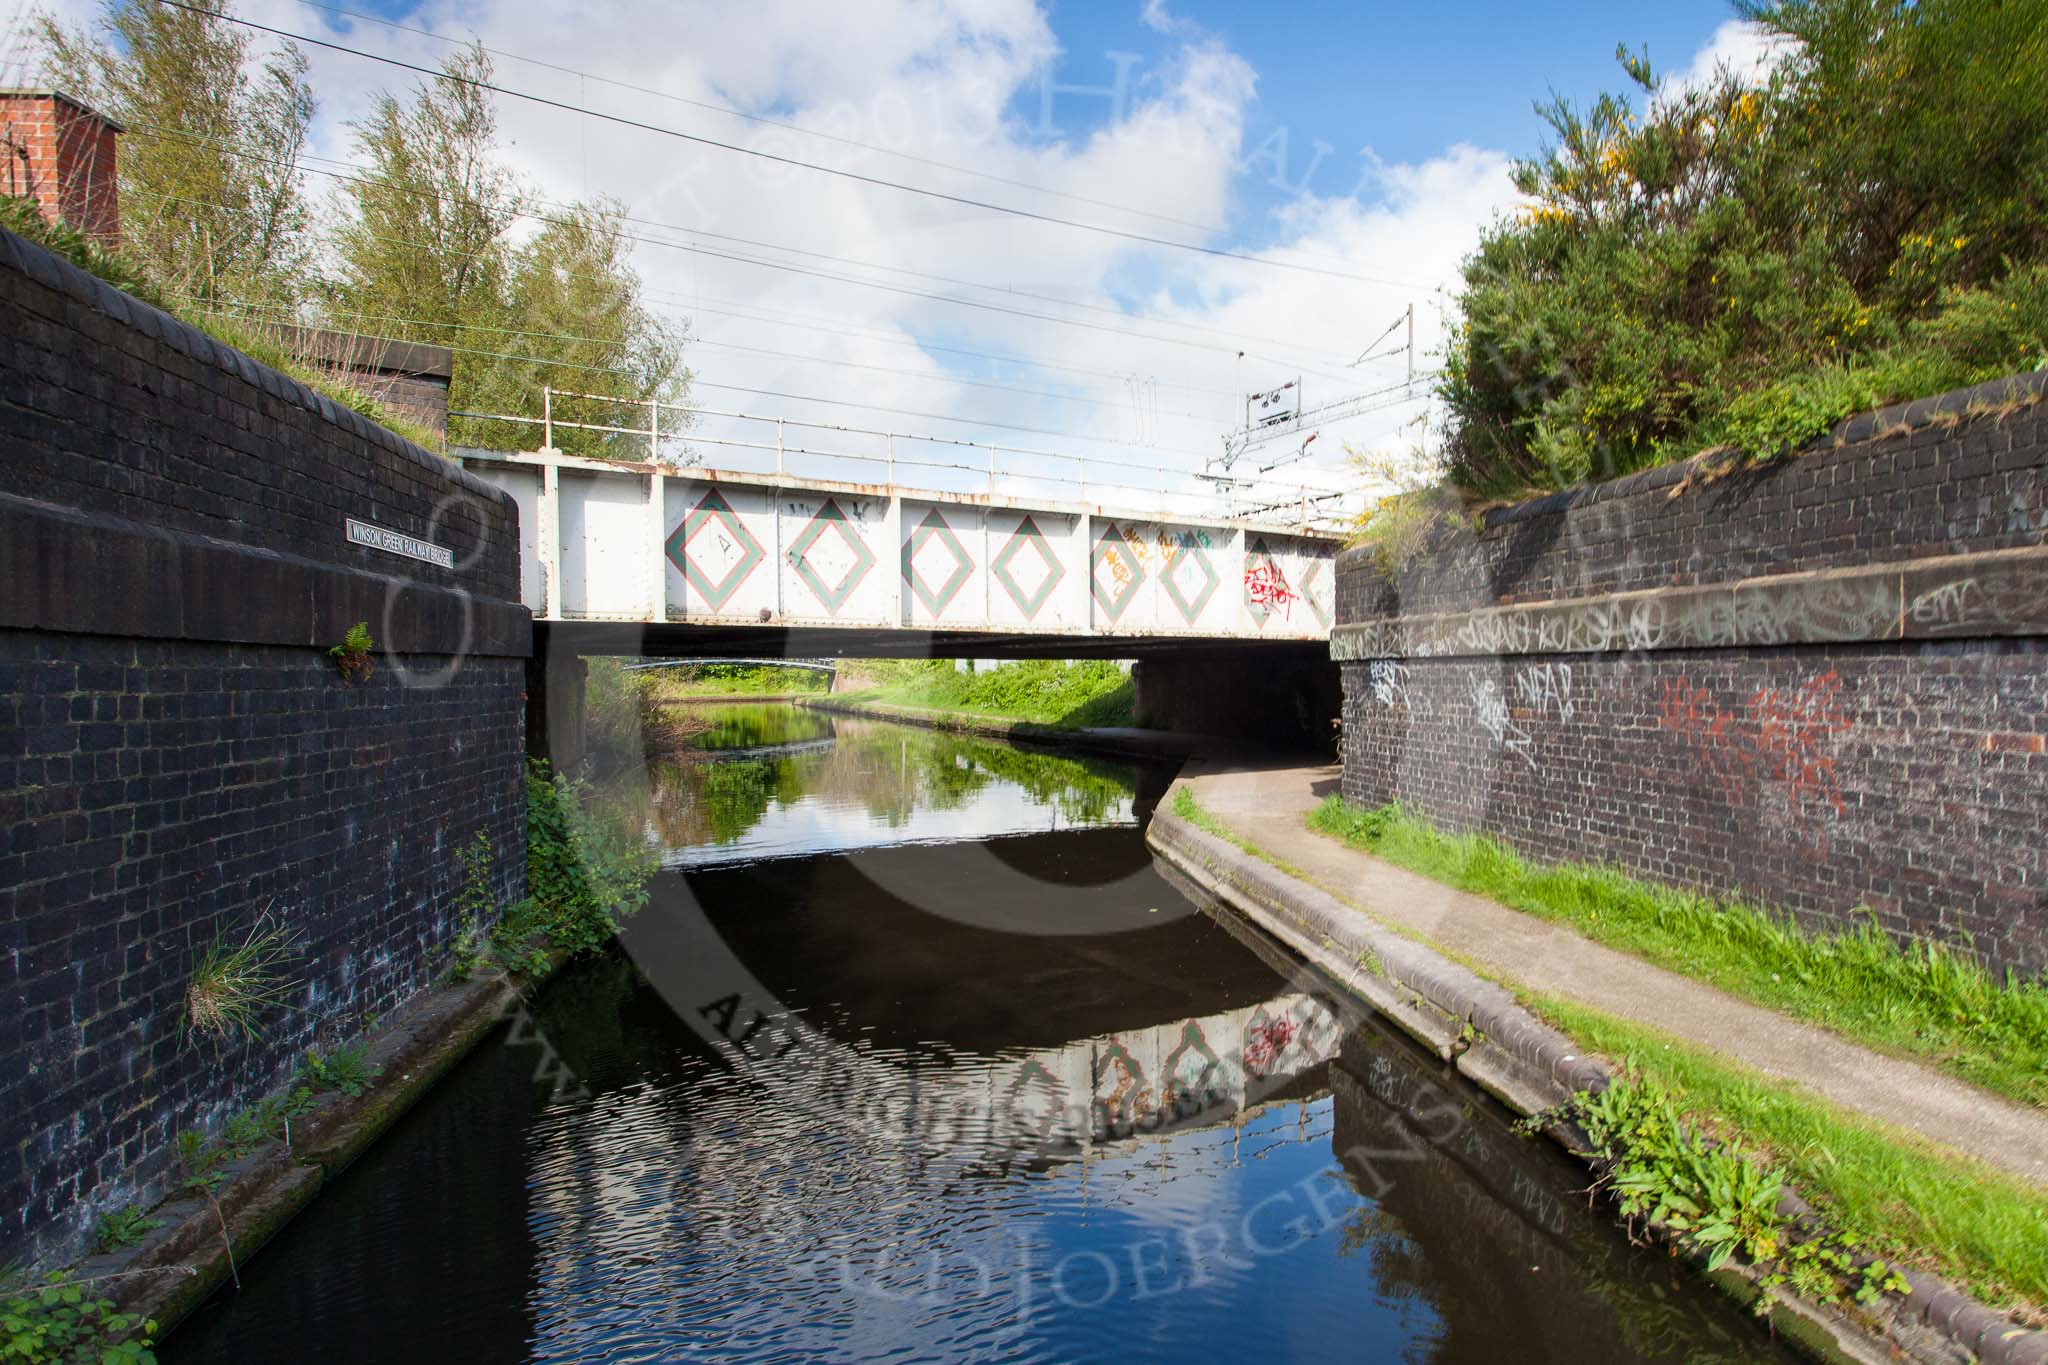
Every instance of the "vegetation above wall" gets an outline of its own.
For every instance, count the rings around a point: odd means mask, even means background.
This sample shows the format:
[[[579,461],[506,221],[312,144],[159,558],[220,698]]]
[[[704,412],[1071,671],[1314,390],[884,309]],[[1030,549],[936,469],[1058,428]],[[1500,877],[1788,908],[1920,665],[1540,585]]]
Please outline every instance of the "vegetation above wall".
[[[126,293],[168,313],[268,367],[285,374],[306,387],[429,450],[439,451],[442,443],[437,435],[402,417],[369,396],[333,377],[333,373],[302,361],[286,347],[274,329],[268,336],[262,329],[222,315],[179,306],[164,297],[141,264],[123,253],[109,252],[66,225],[45,221],[33,200],[16,196],[0,196],[0,227],[49,250]]]
[[[1723,445],[1762,459],[1795,447],[1851,413],[2048,366],[2048,77],[2048,9],[1993,0],[1738,0],[1738,12],[1784,43],[1782,58],[1761,77],[1725,70],[1702,86],[1663,83],[1643,56],[1618,53],[1636,94],[1604,95],[1586,109],[1555,98],[1541,109],[1556,139],[1543,155],[1516,167],[1523,212],[1492,227],[1466,266],[1440,392],[1449,413],[1442,455],[1447,479],[1469,500],[1511,497],[1605,479]]]
[[[117,159],[123,240],[136,272],[118,286],[147,281],[155,303],[390,427],[390,421],[275,356],[297,325],[331,328],[374,345],[386,339],[443,345],[452,353],[451,408],[538,419],[544,383],[603,396],[556,408],[555,417],[597,425],[645,427],[644,399],[678,402],[686,396],[682,329],[646,308],[619,204],[606,200],[548,207],[512,170],[500,145],[487,55],[480,46],[453,52],[437,74],[403,95],[379,91],[353,126],[360,173],[345,177],[333,198],[313,197],[300,166],[318,104],[305,53],[289,40],[266,46],[231,19],[232,5],[167,5],[145,0],[102,0],[93,21],[75,28],[45,14],[32,22],[43,77],[125,126]],[[457,444],[530,450],[538,441],[538,423],[455,420],[450,433]],[[647,458],[647,438],[557,427],[557,445],[581,455]]]

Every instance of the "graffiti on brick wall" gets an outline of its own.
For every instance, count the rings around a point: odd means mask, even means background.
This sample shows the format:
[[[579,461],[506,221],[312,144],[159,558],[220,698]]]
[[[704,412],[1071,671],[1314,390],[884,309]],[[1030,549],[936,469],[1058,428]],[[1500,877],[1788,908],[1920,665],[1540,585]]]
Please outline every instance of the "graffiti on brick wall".
[[[1708,690],[1683,677],[1664,683],[1659,700],[1659,725],[1689,740],[1730,807],[1745,810],[1767,786],[1781,796],[1795,829],[1809,844],[1825,849],[1827,823],[1844,812],[1845,804],[1835,769],[1834,742],[1851,724],[1840,704],[1841,680],[1831,669],[1788,688],[1757,688],[1739,712],[1727,708]]]
[[[1532,739],[1528,731],[1515,721],[1499,683],[1491,677],[1477,677],[1470,682],[1470,694],[1475,722],[1494,748],[1518,755],[1533,769],[1536,765],[1531,749]]]
[[[1568,724],[1573,720],[1572,671],[1570,664],[1553,662],[1521,668],[1514,676],[1516,695],[1523,706],[1540,715],[1546,712],[1553,713],[1562,722]]]
[[[2029,537],[2037,541],[2048,541],[2048,493],[2037,485],[2011,494],[2005,532],[2009,535]]]
[[[1772,580],[1627,593],[1603,598],[1530,603],[1404,618],[1381,618],[1346,624],[1333,633],[1332,654],[1341,661],[1370,657],[1440,657],[1664,650],[1939,637],[1961,630],[2032,628],[2048,616],[2048,559],[2036,548],[1953,556],[1938,568],[1878,564],[1824,574],[1786,574]]]
[[[1756,725],[1759,755],[1773,779],[1783,785],[1796,818],[1804,822],[1808,810],[1831,810],[1837,817],[1845,810],[1831,751],[1833,738],[1848,728],[1849,722],[1839,706],[1840,679],[1832,669],[1787,692],[1772,688],[1759,689],[1750,700],[1750,709]]]
[[[1708,689],[1694,686],[1683,677],[1663,683],[1658,707],[1660,727],[1688,739],[1701,758],[1703,770],[1717,783],[1726,804],[1740,808],[1753,790],[1756,772],[1751,748],[1738,733],[1737,716],[1725,709]]]
[[[1917,623],[1945,626],[1967,624],[1978,604],[1974,599],[1981,597],[1975,579],[1964,579],[1942,584],[1915,597],[1909,605],[1909,617]]]
[[[1381,705],[1392,706],[1406,701],[1408,668],[1394,659],[1376,659],[1369,661],[1367,677],[1369,691],[1374,700]]]

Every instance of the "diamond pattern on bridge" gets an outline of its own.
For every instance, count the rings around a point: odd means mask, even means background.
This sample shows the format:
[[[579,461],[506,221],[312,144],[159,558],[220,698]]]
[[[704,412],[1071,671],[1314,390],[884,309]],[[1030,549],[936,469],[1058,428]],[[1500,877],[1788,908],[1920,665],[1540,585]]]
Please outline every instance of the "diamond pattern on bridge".
[[[719,611],[757,566],[766,558],[766,553],[716,488],[712,488],[664,543],[666,556],[684,576],[688,584],[699,593],[714,612]],[[702,544],[696,543],[707,528],[713,528],[709,540]]]
[[[1192,532],[1181,532],[1161,574],[1164,589],[1189,626],[1194,625],[1220,585],[1221,580],[1204,548],[1200,546]]]
[[[1118,621],[1137,594],[1147,575],[1125,532],[1114,523],[1109,523],[1091,552],[1091,589],[1095,603],[1112,623]]]
[[[1291,606],[1299,598],[1271,551],[1263,536],[1258,536],[1246,547],[1244,575],[1245,599],[1248,612],[1261,629],[1275,613],[1285,618],[1291,614]]]
[[[1326,629],[1332,625],[1333,615],[1331,608],[1332,579],[1329,560],[1317,556],[1304,574],[1299,585],[1300,594],[1321,626]]]
[[[1033,620],[1064,576],[1065,571],[1032,518],[1028,515],[1023,517],[1003,548],[993,559],[991,570],[997,582],[1006,592],[1027,621]],[[1027,589],[1019,577],[1033,578],[1032,565],[1018,563],[1027,550],[1035,552],[1038,562],[1035,587]]]
[[[902,548],[902,572],[917,598],[933,616],[942,616],[947,607],[972,575],[973,562],[957,537],[937,508],[931,508]],[[934,561],[949,563],[950,567],[935,587],[926,581],[925,568]]]
[[[829,497],[788,549],[788,564],[835,617],[877,560],[834,499]]]

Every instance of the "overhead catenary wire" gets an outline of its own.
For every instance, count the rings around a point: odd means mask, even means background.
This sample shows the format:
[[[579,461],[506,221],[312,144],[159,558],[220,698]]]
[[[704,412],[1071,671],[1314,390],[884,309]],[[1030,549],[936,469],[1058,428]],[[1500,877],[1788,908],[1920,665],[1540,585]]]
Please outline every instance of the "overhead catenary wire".
[[[811,363],[885,373],[921,380],[996,390],[1045,399],[1125,410],[1128,402],[1032,388],[937,371],[922,371],[785,351],[691,336],[688,346],[732,350],[800,363]],[[619,339],[515,328],[492,324],[440,322],[394,314],[328,307],[321,312],[322,319],[353,319],[402,327],[489,333],[530,339],[601,345],[617,344]],[[288,307],[237,302],[236,308],[259,309],[280,314],[280,320],[297,321]],[[207,302],[201,295],[178,295],[191,302]]]
[[[843,319],[825,319],[748,306],[738,301],[644,286],[644,295],[694,312],[737,318],[773,326],[827,333],[926,352],[955,355],[1005,364],[1101,379],[1106,372],[1100,368],[1068,365],[1029,356],[971,348],[926,340],[896,332],[860,326]],[[1193,392],[1233,398],[1240,396],[1235,389],[1176,381],[1162,381],[1153,376],[1153,382]],[[158,192],[133,190],[129,193],[155,194],[159,199],[203,207],[226,208],[212,202]],[[373,239],[391,245],[425,247],[428,243],[373,234]],[[690,344],[731,345],[693,336]],[[569,272],[571,278],[594,279],[588,272]],[[690,320],[672,312],[666,316]],[[454,253],[471,257],[479,253]]]
[[[996,302],[914,289],[887,281],[871,280],[639,233],[621,231],[622,240],[925,300],[1226,355],[1239,354],[1287,368],[1301,369],[1344,384],[1353,380],[1314,369],[1295,359],[1270,355],[1245,346],[1247,340],[1285,347],[1305,354],[1335,356],[1347,354],[1274,338],[1257,337],[1180,320],[1140,314],[1048,296],[1024,295],[1060,306],[1105,313],[1134,321],[1214,335],[1220,341],[1207,343],[1017,308]],[[301,156],[300,168],[311,174],[359,185],[374,183],[364,167],[330,158]],[[169,138],[244,155],[255,155],[219,140],[194,137],[183,130],[138,124],[129,134]],[[768,251],[785,251],[863,267],[913,275],[921,273],[898,267],[867,263],[748,238],[728,238]],[[933,278],[995,293],[1018,293],[1000,285],[937,276]],[[628,220],[686,234],[720,236],[696,229],[644,219]],[[561,225],[565,219],[524,209],[520,216],[542,224]],[[316,161],[349,168],[344,172],[306,163]],[[574,209],[552,201],[535,200],[550,207]]]
[[[691,375],[691,386],[938,421],[993,430],[1003,430],[1129,448],[1137,443],[1117,438],[978,418],[865,403],[854,400],[717,382]],[[624,367],[592,364],[533,355],[437,342],[450,352],[586,372],[634,376],[635,372]],[[416,339],[362,332],[355,334],[365,341],[406,342]],[[202,306],[199,311],[227,317],[237,316],[236,306]],[[1162,446],[1153,448],[1161,453],[1206,458],[1203,452]],[[641,403],[647,401],[622,395],[613,400],[622,403]]]
[[[794,361],[808,361],[843,367],[899,374],[914,378],[1008,391],[1020,394],[1123,410],[1126,405],[1118,401],[1088,398],[1084,395],[1062,394],[958,376],[905,370],[831,358],[810,356],[697,338],[691,344],[738,350]],[[341,309],[338,316],[370,319],[400,326],[487,332],[501,335],[585,343],[607,343],[610,339],[566,333],[543,332],[484,324],[440,322],[391,314],[377,314]],[[1069,439],[1095,440],[1108,444],[1144,447],[1200,458],[1201,453],[1173,447],[1147,446],[1146,441],[1097,436],[1046,429],[1016,428]],[[465,353],[498,355],[502,358],[523,360],[528,363],[565,364],[546,357],[485,352],[469,348],[456,347]],[[1001,423],[985,423],[982,419],[914,413],[909,415],[934,416],[936,420],[983,423],[1001,427]],[[288,309],[273,305],[268,310],[279,315],[278,320],[295,323],[299,321]],[[777,394],[805,401],[828,403],[845,401],[805,395]],[[730,387],[746,392],[768,393],[772,391],[724,386],[705,380],[705,387]],[[259,305],[239,303],[233,307],[254,311],[261,310]],[[399,239],[379,238],[400,245],[424,245]],[[161,195],[166,199],[193,203],[178,196]],[[185,295],[192,302],[205,302],[200,296]],[[387,337],[369,337],[375,340],[395,339]],[[619,367],[616,372],[631,373]]]
[[[1227,230],[1218,225],[1163,214],[1153,210],[1082,195],[832,133],[705,100],[697,99],[479,43],[475,44],[490,55],[604,85],[827,142],[900,159],[928,167],[1053,197],[1207,232],[1220,233]],[[303,6],[453,46],[468,47],[471,42],[319,0],[295,0]]]
[[[1324,277],[1401,288],[1413,287],[1407,282],[1337,270],[1081,221],[906,183],[745,146],[599,110],[384,55],[177,0],[155,0],[158,4],[215,18],[290,41],[307,44],[537,105],[732,153],[951,204],[1165,248]]]

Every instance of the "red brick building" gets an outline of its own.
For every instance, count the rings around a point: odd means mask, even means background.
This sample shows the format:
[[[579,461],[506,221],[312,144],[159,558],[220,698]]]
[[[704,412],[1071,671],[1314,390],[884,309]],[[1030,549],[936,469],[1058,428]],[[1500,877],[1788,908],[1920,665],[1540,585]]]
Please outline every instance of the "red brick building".
[[[6,163],[0,171],[0,188],[9,195],[33,197],[46,215],[60,220],[110,249],[119,244],[119,208],[116,169],[116,138],[122,127],[76,99],[59,91],[0,89],[0,152]]]

